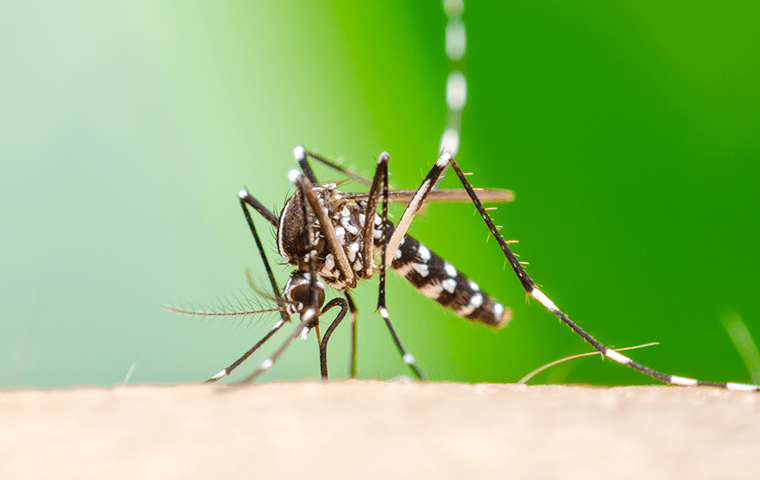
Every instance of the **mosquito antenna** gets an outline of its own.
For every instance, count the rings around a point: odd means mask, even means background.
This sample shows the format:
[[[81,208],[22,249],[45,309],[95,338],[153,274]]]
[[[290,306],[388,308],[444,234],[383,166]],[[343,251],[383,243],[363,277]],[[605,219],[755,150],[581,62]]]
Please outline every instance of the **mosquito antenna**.
[[[208,317],[234,317],[251,315],[272,312],[277,312],[283,310],[280,308],[273,308],[256,310],[215,312],[194,310],[189,310],[175,307],[168,305],[162,305],[163,309],[176,313],[193,316]]]

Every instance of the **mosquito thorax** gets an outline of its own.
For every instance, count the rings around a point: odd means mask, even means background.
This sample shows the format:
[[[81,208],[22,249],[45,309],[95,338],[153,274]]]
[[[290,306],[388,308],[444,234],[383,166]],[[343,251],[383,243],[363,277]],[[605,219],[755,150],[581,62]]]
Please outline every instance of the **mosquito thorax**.
[[[364,271],[362,247],[363,243],[363,229],[366,221],[365,214],[367,204],[365,200],[346,199],[335,183],[322,184],[311,187],[320,205],[324,208],[327,216],[331,221],[340,245],[344,250],[354,274],[353,280],[349,282],[336,263],[335,255],[330,249],[314,213],[309,209],[308,218],[303,218],[303,198],[300,192],[296,192],[286,203],[281,213],[278,228],[278,247],[280,255],[292,266],[304,272],[308,272],[310,252],[316,252],[314,266],[319,277],[332,287],[340,291],[355,287],[357,280],[371,277],[374,273],[375,265],[368,271]]]

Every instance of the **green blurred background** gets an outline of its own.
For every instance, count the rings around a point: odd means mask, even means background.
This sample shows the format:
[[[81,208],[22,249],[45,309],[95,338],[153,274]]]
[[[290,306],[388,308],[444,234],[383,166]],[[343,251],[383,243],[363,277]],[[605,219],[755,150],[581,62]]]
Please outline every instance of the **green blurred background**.
[[[439,2],[324,2],[39,2],[5,4],[0,19],[0,201],[3,213],[0,264],[0,387],[121,383],[134,366],[129,382],[200,382],[229,364],[265,333],[277,317],[209,321],[165,312],[160,304],[209,301],[245,288],[245,269],[250,267],[258,284],[266,285],[262,267],[235,196],[243,185],[277,212],[292,189],[286,178],[295,145],[303,144],[370,176],[378,152],[390,151],[393,186],[414,189],[435,160],[446,113],[443,97],[448,64],[442,47],[446,19]],[[655,341],[661,345],[630,353],[633,358],[661,371],[716,381],[750,381],[750,375],[721,321],[739,315],[755,337],[760,337],[757,290],[760,157],[760,8],[756,2],[490,2],[466,3],[468,99],[458,160],[477,186],[513,189],[517,200],[496,210],[495,218],[545,292],[577,322],[603,342],[620,347]],[[523,292],[471,205],[432,205],[411,232],[514,310],[514,320],[500,332],[463,321],[419,294],[401,278],[390,276],[389,305],[399,334],[431,380],[514,382],[534,367],[590,348]],[[374,279],[359,287],[359,377],[385,379],[407,374],[375,309],[378,283]],[[651,384],[651,379],[596,357],[538,375],[536,383]],[[316,340],[296,343],[261,381],[315,378],[319,373]],[[348,353],[346,324],[330,344],[332,378],[345,378]],[[286,336],[282,333],[233,378],[251,372]],[[276,246],[266,222],[257,219],[273,258]],[[289,269],[274,267],[283,282]],[[442,185],[457,187],[453,174]],[[335,177],[319,169],[321,179]]]

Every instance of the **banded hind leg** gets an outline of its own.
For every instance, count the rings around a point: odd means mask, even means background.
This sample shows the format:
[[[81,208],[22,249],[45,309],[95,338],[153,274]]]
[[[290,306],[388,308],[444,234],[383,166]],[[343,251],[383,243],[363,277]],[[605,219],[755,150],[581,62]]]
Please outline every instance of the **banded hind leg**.
[[[636,370],[642,373],[671,385],[684,386],[705,386],[736,390],[755,391],[760,391],[760,386],[728,382],[726,383],[711,382],[665,374],[640,364],[599,342],[575,323],[550,300],[537,286],[519,262],[501,235],[457,163],[450,155],[444,154],[439,161],[451,165],[491,233],[496,239],[500,247],[527,294],[540,302],[548,311],[554,315],[605,357]]]

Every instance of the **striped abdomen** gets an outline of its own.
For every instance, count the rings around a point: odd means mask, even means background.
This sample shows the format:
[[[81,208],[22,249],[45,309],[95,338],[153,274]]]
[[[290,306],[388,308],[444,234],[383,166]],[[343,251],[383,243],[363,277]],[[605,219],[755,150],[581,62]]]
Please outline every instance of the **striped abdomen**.
[[[403,276],[423,294],[463,317],[494,327],[503,327],[511,317],[511,310],[505,307],[480,290],[478,285],[457,271],[455,267],[438,256],[413,238],[406,235],[394,256],[391,266],[396,272]]]

